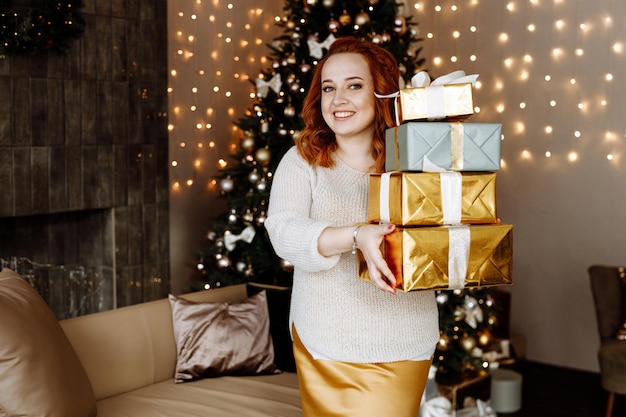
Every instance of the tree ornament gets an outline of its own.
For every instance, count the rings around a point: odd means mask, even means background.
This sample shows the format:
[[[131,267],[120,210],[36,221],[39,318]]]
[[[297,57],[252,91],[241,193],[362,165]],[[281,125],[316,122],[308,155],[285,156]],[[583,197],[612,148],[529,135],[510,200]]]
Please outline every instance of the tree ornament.
[[[255,167],[248,175],[248,180],[252,183],[254,184],[255,183],[260,179],[260,174],[256,168]]]
[[[290,20],[285,24],[286,28],[292,30],[296,27],[296,23],[291,20]]]
[[[252,266],[253,265],[248,265],[248,266],[244,272],[244,276],[247,278],[252,278],[254,275],[254,270]]]
[[[294,106],[290,104],[284,108],[284,114],[285,116],[290,118],[295,116],[296,112],[296,110]]]
[[[460,343],[461,347],[467,352],[471,352],[476,346],[476,341],[473,337],[466,335],[461,338]]]
[[[368,3],[371,5],[375,5],[379,3],[379,0],[368,0]]]
[[[407,30],[405,17],[401,16],[396,16],[394,20],[394,32],[398,34],[399,35],[403,35],[406,31]]]
[[[335,4],[335,0],[322,0],[322,5],[327,8],[332,8],[334,5]]]
[[[252,222],[254,220],[254,216],[251,210],[250,209],[246,209],[246,211],[242,217],[243,221],[247,222],[248,223]]]
[[[255,138],[247,135],[247,136],[242,139],[240,143],[240,147],[245,151],[251,151],[254,147],[256,143]]]
[[[350,25],[352,21],[352,19],[349,13],[344,9],[342,13],[339,17],[338,20],[340,24],[340,25],[345,26]]]
[[[355,20],[355,24],[359,26],[363,26],[369,23],[370,21],[370,16],[366,12],[362,11],[356,15]]]
[[[439,305],[443,305],[447,303],[449,298],[448,293],[444,291],[442,291],[436,295],[436,300]]]
[[[228,215],[228,223],[231,224],[236,224],[238,220],[239,216],[237,213],[236,209],[233,208]]]
[[[281,136],[286,136],[290,133],[289,132],[281,123],[281,125],[278,130],[278,134]]]
[[[440,332],[440,337],[438,341],[437,348],[441,351],[447,351],[449,348],[450,343],[450,339],[449,336],[442,332]]]
[[[267,180],[266,182],[265,178],[261,178],[255,185],[255,187],[257,191],[262,193],[263,192],[267,189]]]
[[[381,35],[375,34],[371,39],[371,41],[375,44],[379,45],[383,43]]]
[[[229,269],[232,265],[232,261],[231,260],[228,256],[224,255],[220,258],[216,262],[217,267],[221,270],[225,270]]]
[[[267,165],[270,162],[271,158],[271,151],[266,147],[262,148],[259,148],[255,153],[255,159],[260,163],[263,165]]]
[[[259,227],[260,226],[264,225],[266,218],[267,220],[267,215],[265,211],[262,211],[256,218],[256,223]]]
[[[207,233],[207,239],[210,241],[214,241],[217,237],[217,233],[214,231],[212,230]]]
[[[318,1],[316,0],[304,0],[304,5],[310,6],[314,6],[317,5]]]
[[[328,21],[327,25],[327,29],[332,33],[336,33],[339,29],[340,24],[339,23],[337,20],[333,19],[332,19]]]
[[[219,249],[225,248],[223,247],[225,246],[224,239],[222,237],[215,239],[215,246]]]
[[[237,261],[236,264],[236,270],[241,273],[245,273],[244,272],[248,266],[248,265],[246,262],[242,261]]]
[[[221,180],[220,183],[220,187],[223,192],[227,193],[231,192],[234,188],[234,180],[229,176],[227,176],[227,177]]]
[[[283,259],[281,259],[280,262],[281,267],[283,271],[290,272],[292,272],[294,269],[294,265],[287,261]]]
[[[309,64],[305,63],[304,63],[300,65],[300,71],[304,74],[308,73],[311,69],[311,66]]]
[[[491,342],[492,338],[491,332],[488,330],[484,330],[486,331],[480,332],[478,340],[479,345],[484,346],[486,346]]]
[[[301,88],[299,83],[298,82],[294,82],[294,83],[290,85],[290,91],[293,93],[297,93],[299,92]]]

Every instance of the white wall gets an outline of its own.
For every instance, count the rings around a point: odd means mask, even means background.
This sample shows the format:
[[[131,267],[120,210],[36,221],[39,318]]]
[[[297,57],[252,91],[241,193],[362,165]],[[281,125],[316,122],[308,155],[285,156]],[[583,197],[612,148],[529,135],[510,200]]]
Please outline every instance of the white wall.
[[[469,121],[503,122],[503,168],[498,176],[499,214],[503,221],[514,225],[514,284],[510,289],[512,296],[512,331],[526,336],[528,359],[586,370],[597,370],[596,354],[598,336],[587,270],[592,263],[618,264],[626,262],[626,187],[625,182],[626,84],[622,44],[626,45],[626,2],[607,0],[546,0],[524,1],[481,0],[459,2],[457,11],[451,11],[452,2],[420,1],[414,14],[421,27],[421,35],[426,38],[424,51],[431,74],[440,75],[456,69],[479,74],[482,85],[474,97],[482,111]],[[436,4],[446,5],[441,12],[435,10]],[[606,82],[607,73],[613,74],[613,81]],[[434,64],[436,56],[441,58],[441,65]]]
[[[597,370],[596,355],[598,336],[586,267],[594,263],[625,264],[626,222],[626,186],[624,182],[626,155],[626,89],[624,55],[619,46],[626,43],[626,2],[615,0],[483,0],[441,1],[408,1],[405,9],[419,23],[428,70],[435,76],[457,69],[480,74],[481,85],[474,98],[481,111],[468,121],[503,122],[503,167],[498,176],[499,214],[505,222],[514,224],[514,285],[509,288],[512,295],[512,330],[527,338],[528,359],[585,370]],[[268,42],[280,31],[271,27],[274,16],[282,13],[282,2],[241,0],[230,10],[224,2],[170,1],[170,68],[178,70],[178,77],[171,77],[170,120],[174,126],[169,150],[179,166],[171,169],[172,182],[181,181],[181,188],[171,187],[171,253],[173,292],[184,292],[195,262],[194,255],[215,202],[215,186],[208,185],[219,158],[228,158],[228,146],[238,138],[231,130],[232,124],[250,105],[251,84],[232,74],[248,74],[253,79],[266,64],[257,60],[268,52],[264,44],[254,45],[255,38]],[[193,22],[188,17],[193,10],[185,10],[182,18],[178,14],[180,8],[194,8],[201,18]],[[212,129],[194,129],[197,120],[212,122]],[[178,49],[195,51],[192,59],[176,54]],[[203,91],[194,95],[188,91],[197,83]],[[197,103],[201,111],[189,112],[189,103]],[[198,68],[207,68],[207,74],[198,80]],[[196,34],[196,42],[190,42],[186,35]],[[183,185],[190,178],[196,179],[192,186]],[[213,114],[206,115],[205,108],[214,108]],[[226,97],[224,91],[233,91],[232,97]],[[211,14],[217,17],[214,23],[208,19]],[[214,93],[213,86],[220,86],[220,92]],[[609,72],[614,80],[605,81]],[[259,15],[251,9],[263,9]]]

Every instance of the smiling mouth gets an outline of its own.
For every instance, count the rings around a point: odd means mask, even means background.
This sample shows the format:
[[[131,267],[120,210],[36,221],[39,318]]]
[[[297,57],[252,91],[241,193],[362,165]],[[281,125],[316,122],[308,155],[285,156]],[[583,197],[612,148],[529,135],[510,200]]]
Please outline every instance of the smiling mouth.
[[[347,118],[355,114],[355,112],[345,111],[341,111],[339,112],[335,112],[334,115],[337,118]]]

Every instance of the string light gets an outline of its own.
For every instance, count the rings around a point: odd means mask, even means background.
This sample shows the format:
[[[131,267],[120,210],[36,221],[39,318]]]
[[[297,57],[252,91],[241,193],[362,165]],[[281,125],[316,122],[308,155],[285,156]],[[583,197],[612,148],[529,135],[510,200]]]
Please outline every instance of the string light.
[[[616,11],[601,7],[592,8],[582,7],[583,0],[579,0],[577,10],[573,10],[565,0],[510,0],[494,6],[477,8],[478,1],[455,3],[454,16],[451,9],[439,6],[442,2],[419,1],[420,7],[414,7],[415,18],[426,33],[425,55],[430,62],[430,70],[437,75],[460,69],[480,74],[486,86],[483,90],[475,89],[475,103],[487,105],[483,121],[502,120],[504,130],[508,129],[525,144],[519,152],[532,152],[522,159],[529,159],[530,154],[541,154],[560,162],[572,163],[598,156],[596,153],[571,149],[577,146],[604,146],[609,143],[622,148],[626,145],[626,119],[620,116],[622,75],[617,69],[623,66],[625,49],[626,29],[615,23]],[[615,164],[622,150],[607,150],[599,153]],[[442,30],[451,33],[452,37],[445,38],[438,36]],[[480,39],[464,34],[481,33]],[[618,93],[620,100],[610,100]],[[594,45],[607,45],[603,48],[590,47]],[[494,17],[501,23],[495,24]]]
[[[485,105],[484,118],[496,116],[504,121],[504,128],[529,141],[524,151],[548,157],[557,152],[560,160],[574,162],[589,156],[579,151],[573,159],[570,153],[560,155],[567,146],[559,146],[561,142],[576,139],[579,143],[610,138],[615,146],[625,147],[626,119],[610,116],[620,111],[611,99],[615,86],[622,82],[619,70],[624,58],[624,32],[607,11],[590,8],[581,9],[578,15],[567,13],[564,1],[511,0],[494,7],[501,7],[501,11],[488,10],[484,3],[474,0],[446,5],[442,2],[420,0],[406,3],[405,11],[413,16],[424,32],[427,66],[434,76],[460,68],[476,72],[485,67],[502,67],[503,71],[494,70],[494,79],[482,78],[486,86],[476,85],[476,104]],[[256,94],[248,80],[256,78],[259,70],[268,64],[266,43],[281,31],[274,25],[282,16],[270,14],[257,6],[245,9],[236,2],[196,1],[178,2],[170,29],[170,59],[168,97],[170,102],[169,123],[172,184],[188,184],[202,170],[219,169],[227,164],[217,156],[236,148],[237,133],[224,120],[233,120],[245,111]],[[485,27],[480,15],[499,15],[506,26],[496,24]],[[617,161],[618,150],[607,150],[604,154],[607,161]],[[605,56],[588,47],[595,44],[607,44]],[[594,123],[582,130],[581,123],[589,124],[592,116]],[[574,120],[569,116],[574,110],[579,117]],[[201,147],[198,143],[213,144]],[[208,178],[214,174],[203,172]]]

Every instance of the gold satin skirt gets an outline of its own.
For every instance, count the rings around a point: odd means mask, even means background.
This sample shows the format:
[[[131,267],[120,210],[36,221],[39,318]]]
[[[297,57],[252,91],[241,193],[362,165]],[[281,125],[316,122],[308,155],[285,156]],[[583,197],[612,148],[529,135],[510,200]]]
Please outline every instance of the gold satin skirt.
[[[320,360],[315,360],[302,344],[294,328],[293,328],[294,349],[304,417],[418,417],[420,403],[427,379],[432,360],[367,364]]]

